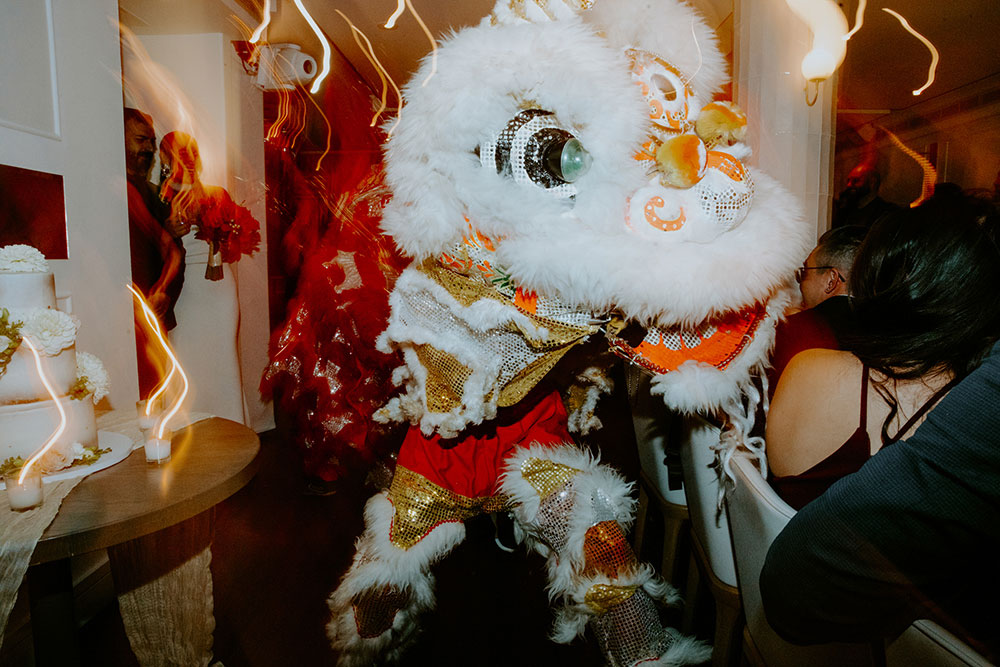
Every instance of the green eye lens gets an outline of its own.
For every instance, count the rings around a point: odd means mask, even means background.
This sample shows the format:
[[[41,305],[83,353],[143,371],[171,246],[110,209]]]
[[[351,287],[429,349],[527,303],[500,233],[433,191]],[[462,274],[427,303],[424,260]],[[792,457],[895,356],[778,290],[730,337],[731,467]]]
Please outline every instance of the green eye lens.
[[[592,157],[583,146],[578,139],[574,138],[566,142],[561,152],[560,159],[560,170],[562,179],[567,182],[571,183],[576,181],[588,171],[592,163]]]

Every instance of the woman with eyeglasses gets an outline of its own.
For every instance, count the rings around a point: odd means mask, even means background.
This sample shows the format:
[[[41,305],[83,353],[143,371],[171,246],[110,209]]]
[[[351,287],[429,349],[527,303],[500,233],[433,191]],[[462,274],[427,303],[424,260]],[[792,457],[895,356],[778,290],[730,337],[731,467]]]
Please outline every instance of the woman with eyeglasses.
[[[809,349],[795,356],[781,375],[767,420],[766,431],[768,461],[772,472],[771,486],[797,510],[823,493],[836,480],[859,469],[875,452],[911,434],[937,402],[980,363],[1000,333],[1000,253],[997,249],[997,218],[994,210],[985,215],[980,200],[964,199],[947,202],[932,201],[918,208],[903,211],[875,223],[862,243],[848,280],[855,331],[843,339],[843,350]]]

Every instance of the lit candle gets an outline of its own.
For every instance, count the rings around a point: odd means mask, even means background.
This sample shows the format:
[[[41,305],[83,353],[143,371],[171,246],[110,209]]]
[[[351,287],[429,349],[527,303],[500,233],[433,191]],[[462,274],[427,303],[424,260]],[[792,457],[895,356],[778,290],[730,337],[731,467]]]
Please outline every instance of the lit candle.
[[[160,400],[154,400],[151,405],[145,400],[137,402],[138,423],[143,435],[144,439],[150,438],[150,432],[154,427],[160,416],[161,410]]]
[[[31,468],[21,483],[18,479],[20,471],[15,472],[4,475],[4,480],[11,510],[21,512],[40,506],[43,502],[44,495],[41,476],[37,469]]]
[[[163,438],[158,438],[151,434],[146,440],[144,446],[146,461],[150,463],[158,464],[165,463],[170,460],[171,454],[171,444],[170,433],[166,432]]]

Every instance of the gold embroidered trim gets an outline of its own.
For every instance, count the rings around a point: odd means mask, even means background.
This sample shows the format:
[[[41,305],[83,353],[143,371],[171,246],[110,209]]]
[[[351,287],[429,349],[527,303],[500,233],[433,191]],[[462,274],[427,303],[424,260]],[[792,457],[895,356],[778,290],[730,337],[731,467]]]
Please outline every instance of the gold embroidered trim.
[[[521,475],[525,482],[532,486],[543,500],[569,482],[582,471],[566,465],[547,460],[531,457],[524,461],[521,467]]]
[[[394,507],[394,514],[390,530],[390,541],[399,548],[406,550],[415,545],[437,526],[447,522],[459,522],[480,514],[509,510],[511,505],[508,497],[502,494],[473,498],[466,497],[435,484],[421,475],[402,466],[397,466],[388,496]]]
[[[473,372],[451,355],[427,344],[418,344],[413,347],[421,365],[427,370],[425,389],[427,406],[430,412],[445,413],[461,403],[464,385]]]
[[[634,595],[638,587],[636,586],[616,586],[605,584],[596,584],[589,589],[585,595],[585,602],[595,614],[603,614],[626,601]]]

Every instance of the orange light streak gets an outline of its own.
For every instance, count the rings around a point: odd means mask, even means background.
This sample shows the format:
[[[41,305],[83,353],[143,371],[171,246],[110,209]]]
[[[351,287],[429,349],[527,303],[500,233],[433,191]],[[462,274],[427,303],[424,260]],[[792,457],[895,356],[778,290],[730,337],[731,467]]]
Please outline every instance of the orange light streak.
[[[921,196],[909,204],[911,208],[917,207],[932,195],[937,176],[936,170],[927,158],[921,155],[906,145],[893,133],[885,128],[881,128],[889,137],[893,144],[897,146],[904,153],[919,164],[923,172],[922,187]]]
[[[866,7],[866,0],[859,0],[859,4],[856,10],[854,27],[843,37],[844,41],[848,41],[863,25],[864,18],[864,14]]]
[[[189,383],[187,376],[165,338],[159,322],[151,308],[139,292],[131,285],[127,285],[128,289],[139,303],[146,319],[161,346],[171,361],[171,369],[161,387],[165,387],[170,378],[172,378],[175,369],[182,379],[183,387],[181,394],[174,404],[167,412],[160,421],[157,429],[157,439],[163,439],[167,423],[176,415],[188,393]],[[147,406],[153,401],[147,400]]]
[[[43,369],[40,356],[36,348],[27,337],[23,337],[22,342],[27,345],[34,358],[36,369],[43,384],[55,403],[60,415],[60,424],[38,452],[34,454],[22,467],[18,480],[18,484],[22,484],[30,468],[50,449],[65,430],[67,422],[67,416],[58,395],[52,387]]]
[[[385,29],[390,29],[394,28],[397,20],[401,15],[405,8],[405,4],[404,0],[397,0],[397,8],[384,25]]]
[[[292,0],[322,44],[324,53],[323,58],[323,66],[321,72],[313,82],[309,92],[314,94],[317,93],[323,80],[326,78],[330,70],[330,65],[331,51],[329,43],[317,24],[300,0]]]
[[[931,53],[932,58],[929,69],[927,82],[921,87],[911,92],[914,96],[918,96],[934,82],[936,69],[939,59],[939,54],[937,50],[934,46],[928,39],[911,27],[905,18],[893,10],[886,8],[881,9],[897,18],[904,28],[910,33],[920,40],[928,49]]]
[[[432,61],[432,66],[431,71],[422,83],[422,87],[425,87],[427,84],[436,73],[437,69],[437,59],[438,51],[435,40],[424,22],[414,8],[410,0],[405,0],[405,4],[418,23],[431,45]]]
[[[255,44],[259,41],[264,30],[270,24],[270,0],[264,0],[263,13],[262,21],[252,34],[249,40],[250,42]]]
[[[289,97],[287,91],[279,91],[278,108],[278,116],[275,121],[269,128],[266,140],[276,140],[279,136],[282,126],[287,122],[288,116],[287,106]]]
[[[391,85],[396,94],[398,102],[397,119],[387,132],[387,136],[391,136],[400,121],[402,113],[402,100],[401,91],[375,54],[371,43],[363,31],[356,27],[344,13],[339,10],[335,10],[350,26],[356,42],[375,69],[381,79],[383,87],[380,107],[373,117],[369,127],[374,127],[386,107],[387,83]],[[367,46],[362,46],[358,40],[359,36]]]

